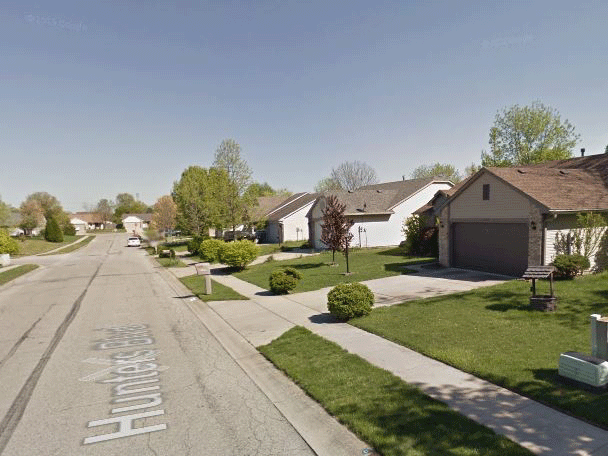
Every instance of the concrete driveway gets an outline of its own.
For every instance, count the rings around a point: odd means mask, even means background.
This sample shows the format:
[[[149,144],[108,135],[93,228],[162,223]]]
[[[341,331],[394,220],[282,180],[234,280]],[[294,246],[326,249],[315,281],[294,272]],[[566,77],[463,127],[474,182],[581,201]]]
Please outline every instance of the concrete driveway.
[[[375,296],[375,307],[394,305],[405,301],[467,291],[478,288],[495,285],[514,278],[510,277],[474,271],[452,268],[437,268],[430,265],[420,265],[416,266],[408,266],[409,269],[416,269],[416,273],[406,274],[361,282],[370,288]],[[327,312],[327,302],[326,295],[332,289],[330,287],[315,291],[287,295],[286,298],[320,312]]]

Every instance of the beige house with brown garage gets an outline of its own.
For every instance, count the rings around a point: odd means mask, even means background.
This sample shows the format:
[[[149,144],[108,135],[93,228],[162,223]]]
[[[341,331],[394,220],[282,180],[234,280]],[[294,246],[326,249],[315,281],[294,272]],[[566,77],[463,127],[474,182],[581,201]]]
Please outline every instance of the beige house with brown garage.
[[[505,168],[484,168],[460,185],[440,208],[439,245],[439,260],[441,265],[481,270],[520,277],[529,265],[549,265],[555,256],[555,241],[557,233],[565,234],[577,227],[576,214],[583,212],[608,212],[608,155],[595,155],[551,162],[539,165]],[[593,254],[590,259],[593,267],[595,260]]]

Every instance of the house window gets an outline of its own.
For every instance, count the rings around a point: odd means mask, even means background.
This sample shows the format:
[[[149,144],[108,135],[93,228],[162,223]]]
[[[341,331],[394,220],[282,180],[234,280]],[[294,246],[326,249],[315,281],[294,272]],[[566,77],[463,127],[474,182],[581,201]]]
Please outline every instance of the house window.
[[[483,184],[483,200],[489,200],[490,198],[490,184]]]

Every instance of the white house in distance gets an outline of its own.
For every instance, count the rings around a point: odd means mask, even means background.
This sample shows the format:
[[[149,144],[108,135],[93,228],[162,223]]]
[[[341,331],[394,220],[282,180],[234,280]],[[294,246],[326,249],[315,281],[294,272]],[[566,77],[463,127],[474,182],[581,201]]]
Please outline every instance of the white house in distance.
[[[322,212],[326,203],[326,198],[330,195],[335,195],[341,203],[346,205],[344,214],[355,223],[350,230],[353,235],[352,246],[368,247],[398,245],[404,238],[402,231],[403,221],[409,217],[418,209],[430,200],[439,190],[447,190],[453,187],[453,183],[447,180],[439,178],[422,178],[424,179],[405,180],[365,186],[353,191],[329,191],[322,194],[314,203],[308,213],[309,227],[309,239],[314,248],[323,248],[327,247],[320,241],[323,219]]]
[[[124,214],[122,218],[122,222],[123,226],[127,233],[132,234],[143,235],[144,230],[148,230],[152,218],[152,214],[143,213],[145,214]]]
[[[74,226],[76,233],[76,235],[82,235],[86,234],[86,231],[88,227],[88,223],[87,222],[75,217],[74,217],[70,219],[70,223]]]
[[[267,214],[268,225],[267,230],[267,242],[272,243],[280,243],[286,241],[305,241],[309,239],[308,221],[307,214],[315,201],[319,194],[303,192],[295,194],[281,203]]]

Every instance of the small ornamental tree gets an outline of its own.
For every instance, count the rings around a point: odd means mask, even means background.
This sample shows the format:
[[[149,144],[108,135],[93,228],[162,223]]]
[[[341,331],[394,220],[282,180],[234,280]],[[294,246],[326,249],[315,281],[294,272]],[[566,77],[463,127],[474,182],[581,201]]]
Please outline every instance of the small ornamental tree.
[[[58,223],[54,217],[50,217],[47,221],[46,227],[44,233],[45,240],[56,243],[63,242],[64,238],[63,237],[63,233]]]
[[[16,254],[19,250],[19,246],[17,242],[9,236],[9,233],[4,229],[0,229],[0,254]]]
[[[349,220],[344,216],[345,204],[340,203],[335,195],[329,195],[326,199],[326,205],[322,212],[323,218],[321,240],[328,248],[332,250],[332,263],[335,263],[335,251],[344,251],[345,253],[347,268],[347,273],[349,272],[348,253],[348,247],[354,235],[349,231],[355,222]]]

